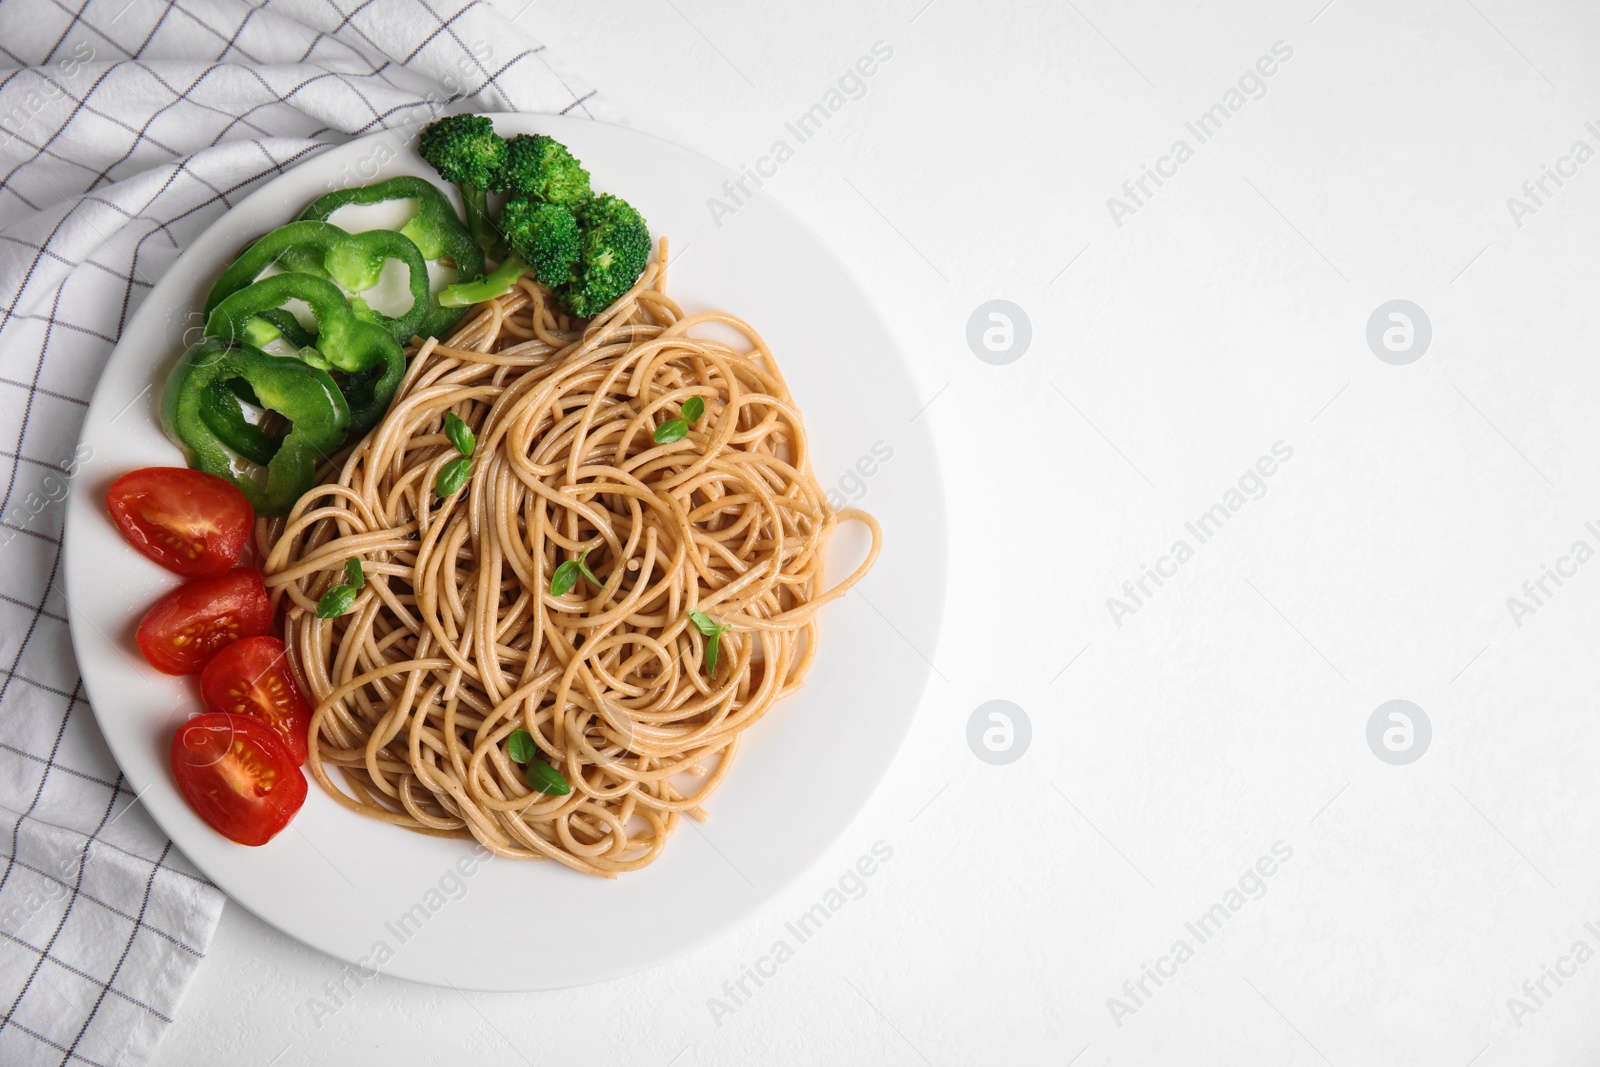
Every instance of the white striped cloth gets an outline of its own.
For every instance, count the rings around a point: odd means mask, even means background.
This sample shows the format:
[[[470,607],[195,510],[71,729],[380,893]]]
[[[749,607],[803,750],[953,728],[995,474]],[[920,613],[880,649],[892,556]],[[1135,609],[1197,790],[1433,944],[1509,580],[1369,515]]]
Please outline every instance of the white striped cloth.
[[[555,68],[545,50],[484,3],[458,0],[273,0],[254,6],[230,0],[18,0],[0,6],[0,478],[0,944],[0,1064],[140,1065],[149,1062],[212,938],[223,897],[176,852],[137,803],[104,745],[84,698],[60,597],[62,509],[84,407],[116,338],[151,286],[192,238],[258,184],[327,146],[382,128],[413,130],[440,110],[596,112],[594,95]]]

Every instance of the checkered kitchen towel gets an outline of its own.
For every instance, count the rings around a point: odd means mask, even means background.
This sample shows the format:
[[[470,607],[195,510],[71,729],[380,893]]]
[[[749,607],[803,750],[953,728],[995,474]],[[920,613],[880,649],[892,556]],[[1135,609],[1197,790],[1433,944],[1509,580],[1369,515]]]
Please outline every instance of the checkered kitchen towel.
[[[476,0],[271,0],[258,6],[227,0],[11,0],[0,5],[0,904],[0,1065],[148,1063],[213,935],[223,900],[151,823],[111,759],[83,697],[60,594],[62,505],[85,405],[121,329],[157,278],[196,235],[258,184],[330,145],[383,128],[412,131],[442,109],[554,111],[594,115],[600,104],[503,16]]]

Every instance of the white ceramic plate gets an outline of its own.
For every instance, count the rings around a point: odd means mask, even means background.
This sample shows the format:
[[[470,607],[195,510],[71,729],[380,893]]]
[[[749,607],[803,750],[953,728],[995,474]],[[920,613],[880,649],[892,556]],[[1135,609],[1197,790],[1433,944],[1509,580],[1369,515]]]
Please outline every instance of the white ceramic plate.
[[[892,337],[845,269],[806,226],[764,196],[716,224],[707,207],[731,172],[682,148],[621,128],[552,116],[495,116],[502,134],[545,132],[563,141],[591,168],[597,189],[626,196],[672,244],[671,291],[689,310],[722,307],[750,320],[772,343],[805,415],[819,479],[845,499],[858,498],[882,520],[887,546],[863,588],[825,609],[820,655],[803,689],[751,731],[703,826],[686,821],[653,866],[611,882],[578,874],[552,862],[472,861],[472,842],[426,838],[345,811],[316,787],[290,828],[263,848],[238,847],[209,829],[189,810],[172,783],[166,756],[176,725],[199,709],[196,682],[162,676],[142,662],[131,635],[146,608],[180,581],[127,546],[107,517],[102,500],[109,482],[130,468],[183,463],[158,426],[160,384],[213,279],[252,237],[291,220],[308,201],[330,189],[410,172],[434,177],[400,134],[380,133],[322,153],[267,184],[219,220],[178,260],[133,316],[94,395],[82,435],[93,454],[70,499],[65,550],[71,627],[82,677],[110,749],[152,816],[194,863],[238,902],[275,927],[336,957],[416,981],[490,990],[554,990],[624,975],[680,955],[741,920],[807,868],[846,829],[892,761],[920,702],[936,640],[944,592],[944,510],[935,448],[922,423],[910,421],[920,402]],[[865,538],[847,526],[834,542],[830,570],[841,575],[858,560]]]

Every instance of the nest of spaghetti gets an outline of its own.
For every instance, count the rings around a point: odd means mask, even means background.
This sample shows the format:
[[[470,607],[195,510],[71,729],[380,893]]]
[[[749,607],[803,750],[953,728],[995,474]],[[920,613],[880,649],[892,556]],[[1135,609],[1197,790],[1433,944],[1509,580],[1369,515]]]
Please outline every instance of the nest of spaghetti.
[[[633,290],[591,322],[567,319],[530,275],[507,295],[482,305],[448,341],[422,343],[384,421],[327,467],[325,478],[285,516],[257,528],[267,586],[282,609],[284,642],[313,703],[309,767],[322,788],[347,808],[421,833],[474,838],[500,856],[555,860],[585,873],[611,877],[654,862],[684,815],[704,819],[706,799],[730,772],[742,733],[800,685],[817,652],[817,610],[863,577],[877,555],[882,533],[869,514],[832,510],[812,470],[802,420],[771,351],[756,331],[730,314],[685,314],[665,291],[666,242]],[[865,522],[873,539],[860,567],[830,588],[824,585],[825,552],[838,523]],[[447,412],[464,421],[475,441],[465,487],[440,497],[439,472],[462,455],[446,430]],[[360,560],[364,583],[345,614],[319,619],[317,603],[346,576],[348,560]],[[583,561],[572,588],[554,579],[563,562]],[[565,795],[542,791],[552,768],[571,788]]]

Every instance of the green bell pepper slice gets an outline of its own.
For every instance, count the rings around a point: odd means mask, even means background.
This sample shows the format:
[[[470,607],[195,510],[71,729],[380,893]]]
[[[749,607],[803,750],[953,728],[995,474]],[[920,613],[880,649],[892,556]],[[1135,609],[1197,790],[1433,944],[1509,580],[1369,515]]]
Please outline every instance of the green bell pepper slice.
[[[207,338],[185,351],[167,377],[162,404],[162,423],[167,436],[183,450],[191,467],[225,478],[240,488],[259,515],[285,515],[300,497],[314,486],[317,463],[341,447],[349,427],[350,413],[338,386],[327,373],[295,359],[271,356],[251,346],[230,347],[219,339]],[[213,425],[221,398],[233,399],[233,417],[246,426],[228,385],[235,380],[245,381],[264,408],[278,413],[292,424],[282,439],[261,438],[272,445],[247,455],[241,450],[231,450]],[[235,452],[246,461],[244,476],[236,472]],[[253,477],[252,466],[265,468],[264,478]]]
[[[207,315],[227,297],[256,281],[264,271],[275,264],[285,271],[304,273],[333,280],[349,293],[360,294],[376,285],[386,261],[397,260],[407,268],[411,304],[404,314],[392,317],[369,309],[361,302],[357,314],[386,328],[399,342],[409,341],[432,309],[426,261],[416,245],[403,234],[385,229],[351,233],[324,221],[291,222],[259,238],[228,267],[211,289],[204,306]]]
[[[278,328],[263,321],[259,315],[297,298],[309,307],[317,323],[316,347],[301,349],[301,360],[315,367],[340,371],[347,376],[340,385],[349,408],[352,433],[364,433],[383,417],[406,369],[404,348],[386,329],[357,315],[338,286],[325,279],[297,272],[289,272],[262,278],[223,298],[209,313],[204,333],[228,343],[257,347],[278,336]]]
[[[398,231],[413,241],[427,260],[437,260],[447,256],[455,266],[458,282],[470,281],[484,276],[486,266],[483,251],[443,192],[431,182],[421,177],[404,175],[362,187],[334,191],[315,200],[304,209],[299,217],[303,220],[326,221],[339,209],[347,205],[368,205],[404,199],[416,200],[418,213]],[[443,339],[467,309],[440,307],[435,299],[427,316],[417,330],[418,335]]]
[[[302,326],[291,312],[283,308],[273,308],[259,313],[257,317],[278,330],[280,337],[298,349],[314,347],[317,335]],[[242,377],[228,381],[227,388],[240,400],[259,408],[260,402],[247,382]],[[242,454],[247,454],[246,449],[255,446],[259,432],[245,422],[246,429],[237,430],[242,444],[229,444]],[[223,422],[217,431],[228,441],[227,434],[234,431],[231,417],[236,411],[229,405],[221,404],[219,417]],[[264,326],[257,331],[264,337],[270,332]],[[271,338],[259,341],[263,345]]]
[[[297,348],[314,347],[316,343],[316,334],[302,326],[292,313],[284,308],[273,308],[258,313],[258,317],[279,331],[281,338]]]
[[[282,434],[269,434],[258,425],[246,418],[241,403],[259,409],[265,407],[246,378],[236,377],[223,381],[216,381],[207,386],[199,401],[198,413],[206,425],[226,447],[248,461],[263,466],[268,465],[282,443]]]

